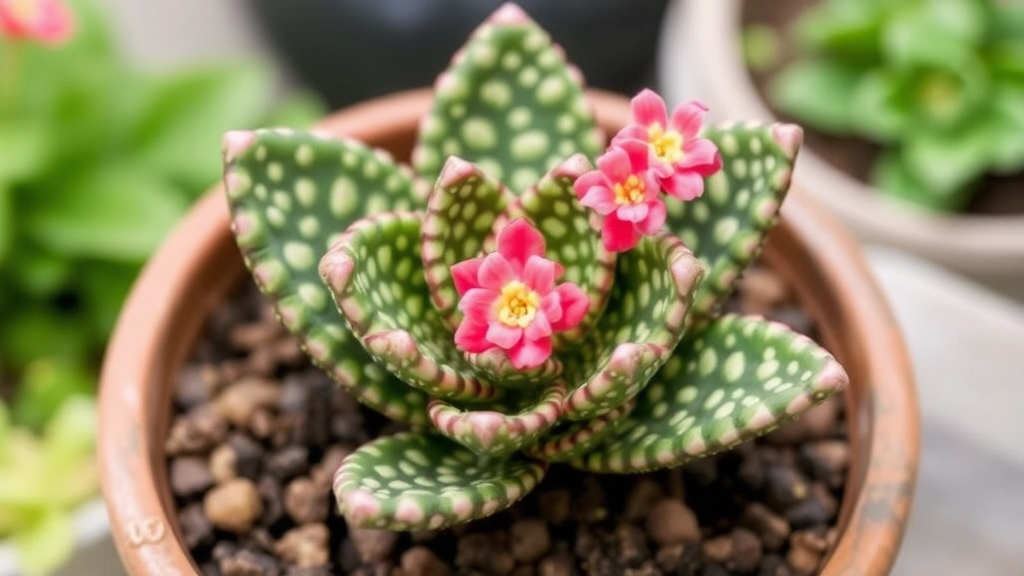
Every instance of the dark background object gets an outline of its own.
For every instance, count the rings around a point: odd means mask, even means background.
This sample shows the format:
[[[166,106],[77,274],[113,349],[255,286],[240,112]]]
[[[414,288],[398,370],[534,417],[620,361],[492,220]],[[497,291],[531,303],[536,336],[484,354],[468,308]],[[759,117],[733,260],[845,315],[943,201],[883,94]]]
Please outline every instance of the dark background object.
[[[339,107],[389,92],[431,84],[466,38],[504,0],[249,0],[265,33],[301,82],[322,94],[332,107]],[[582,69],[589,85],[630,94],[651,82],[656,45],[667,0],[519,0],[519,4],[565,48],[569,59]]]

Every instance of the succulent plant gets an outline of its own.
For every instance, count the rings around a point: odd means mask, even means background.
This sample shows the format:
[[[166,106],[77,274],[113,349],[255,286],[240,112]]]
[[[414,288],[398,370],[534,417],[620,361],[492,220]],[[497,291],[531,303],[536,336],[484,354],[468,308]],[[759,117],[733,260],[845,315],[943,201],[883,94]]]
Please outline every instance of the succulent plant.
[[[409,431],[371,441],[347,457],[337,474],[334,487],[342,511],[352,525],[404,530],[442,527],[486,516],[513,504],[540,482],[551,462],[597,472],[638,472],[673,466],[735,446],[797,416],[848,382],[836,359],[807,338],[766,320],[719,314],[720,308],[776,221],[802,135],[798,127],[754,122],[724,124],[697,134],[705,108],[694,103],[678,107],[670,119],[660,98],[647,90],[633,100],[637,123],[623,130],[606,153],[579,76],[547,34],[514,5],[505,5],[477,30],[437,81],[433,105],[422,122],[411,168],[357,142],[310,133],[271,129],[225,135],[226,186],[237,242],[258,284],[315,363],[362,403],[409,427]]]
[[[825,132],[862,137],[885,148],[873,167],[872,180],[884,193],[934,211],[959,210],[969,201],[979,179],[987,173],[1011,174],[1024,168],[1024,62],[1024,7],[1020,3],[991,0],[828,0],[819,3],[799,19],[794,31],[804,55],[776,75],[769,92],[776,107]]]

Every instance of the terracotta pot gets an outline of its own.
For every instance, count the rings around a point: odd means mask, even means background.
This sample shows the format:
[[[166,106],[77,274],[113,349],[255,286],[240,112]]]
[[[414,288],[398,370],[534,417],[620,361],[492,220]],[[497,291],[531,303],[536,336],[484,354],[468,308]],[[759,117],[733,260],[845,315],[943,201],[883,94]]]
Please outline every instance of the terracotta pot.
[[[970,276],[1017,298],[1024,298],[1024,215],[937,215],[927,213],[888,199],[879,190],[835,168],[812,150],[804,147],[794,176],[828,208],[834,211],[857,234],[865,240],[898,247]],[[713,104],[712,114],[725,118],[771,118],[773,114],[756,89],[741,54],[743,0],[689,0],[685,7],[677,5],[666,15],[659,57],[659,73],[667,99],[675,101],[696,97]]]
[[[171,412],[171,393],[176,374],[198,334],[204,319],[247,274],[231,234],[223,191],[218,187],[195,207],[148,264],[129,297],[110,344],[103,371],[100,401],[100,463],[113,534],[129,574],[138,576],[199,574],[181,539],[166,473],[164,443]],[[823,573],[828,576],[886,574],[893,563],[910,509],[917,468],[919,441],[917,405],[908,357],[894,320],[853,241],[800,193],[784,208],[784,215],[764,252],[765,261],[792,285],[821,329],[825,344],[846,366],[854,385],[846,392],[853,460],[840,514],[841,538]],[[325,120],[319,127],[387,148],[399,158],[407,157],[414,139],[416,122],[428,107],[430,92],[418,91],[381,99],[346,110]],[[629,120],[629,109],[624,99],[596,92],[591,94],[601,125],[613,130]]]

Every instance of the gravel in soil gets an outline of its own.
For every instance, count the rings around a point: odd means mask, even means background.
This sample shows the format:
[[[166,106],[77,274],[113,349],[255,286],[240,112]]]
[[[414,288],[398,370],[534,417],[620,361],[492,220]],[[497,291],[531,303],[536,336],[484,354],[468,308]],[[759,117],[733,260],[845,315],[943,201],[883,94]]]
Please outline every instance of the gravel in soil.
[[[174,395],[174,416],[166,441],[169,481],[176,502],[180,532],[202,572],[209,576],[443,576],[456,574],[509,576],[690,575],[808,576],[816,573],[838,536],[835,526],[849,459],[841,399],[833,399],[796,422],[732,452],[694,462],[685,468],[634,476],[592,475],[555,465],[539,488],[511,509],[489,518],[447,530],[406,533],[348,528],[335,509],[331,478],[343,458],[368,439],[400,430],[398,426],[359,405],[310,364],[289,335],[284,332],[252,286],[216,310],[180,374]],[[768,316],[814,336],[813,323],[778,276],[764,269],[752,269],[728,308]]]

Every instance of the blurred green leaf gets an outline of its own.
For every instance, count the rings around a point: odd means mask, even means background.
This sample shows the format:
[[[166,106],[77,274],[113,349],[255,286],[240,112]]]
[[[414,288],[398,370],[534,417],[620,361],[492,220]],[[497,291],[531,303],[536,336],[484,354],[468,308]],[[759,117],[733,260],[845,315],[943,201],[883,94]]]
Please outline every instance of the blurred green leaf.
[[[879,51],[879,40],[883,23],[891,7],[885,2],[874,0],[834,0],[820,2],[809,8],[795,24],[794,32],[800,44],[810,51],[833,55],[847,59],[849,65],[853,61],[870,61],[876,59]]]
[[[894,3],[899,7],[885,23],[882,35],[882,44],[885,57],[896,66],[924,65],[955,68],[964,65],[984,37],[987,29],[989,13],[979,0],[942,0],[934,1]]]
[[[66,257],[41,248],[29,239],[18,238],[18,249],[11,252],[4,271],[9,273],[8,285],[18,288],[20,297],[30,299],[44,299],[52,296],[65,287],[72,273],[72,262]]]
[[[3,182],[0,182],[0,272],[11,250],[15,235],[14,224],[13,190]]]
[[[307,93],[300,92],[288,96],[276,106],[261,124],[268,126],[280,126],[301,129],[309,127],[326,113],[325,107],[321,100]]]
[[[954,210],[962,207],[969,198],[969,188],[949,189],[940,193],[920,181],[907,169],[906,164],[899,152],[892,151],[882,154],[875,164],[872,174],[871,182],[888,197],[909,203],[915,206],[938,212]]]
[[[107,262],[94,262],[80,267],[79,276],[79,290],[82,299],[81,306],[88,319],[90,330],[96,339],[103,340],[113,329],[125,298],[134,282],[139,270],[138,266]]]
[[[0,119],[0,183],[15,183],[36,173],[45,164],[49,135],[44,123],[30,117]]]
[[[12,416],[17,424],[36,430],[42,429],[62,408],[69,399],[77,395],[90,394],[95,391],[95,382],[90,370],[78,363],[64,359],[39,359],[28,365],[23,373],[21,382],[12,405]]]
[[[878,69],[864,74],[857,82],[852,94],[849,111],[852,125],[858,134],[866,135],[881,142],[894,142],[902,137],[911,116],[908,103],[901,91],[901,79],[884,70]]]
[[[20,564],[26,576],[44,575],[63,565],[70,557],[74,548],[74,537],[73,526],[69,512],[58,509],[47,509],[29,524],[15,533],[13,537],[13,542],[18,553]]]
[[[957,137],[947,137],[943,135],[915,134],[913,138],[905,140],[903,151],[906,166],[916,179],[931,189],[940,194],[961,188],[979,178],[985,171],[988,161],[989,144],[985,139],[986,133],[976,128],[969,133],[962,134]]]
[[[43,302],[22,301],[19,306],[5,312],[3,321],[0,325],[0,347],[3,351],[4,359],[13,366],[24,366],[36,358],[49,357],[84,361],[95,348],[85,324],[82,320],[80,313],[66,311]]]
[[[782,43],[779,33],[776,28],[769,25],[757,24],[751,24],[743,27],[741,42],[744,61],[751,70],[758,71],[764,71],[775,67],[781,59]]]
[[[852,128],[850,110],[852,97],[860,76],[859,71],[823,61],[807,60],[789,66],[775,77],[770,87],[771,99],[780,109],[825,131],[840,133],[848,133]]]
[[[130,164],[104,165],[84,174],[34,204],[26,218],[30,232],[39,244],[66,255],[102,258],[117,261],[136,262],[144,260],[188,207],[182,195],[158,173]]]

